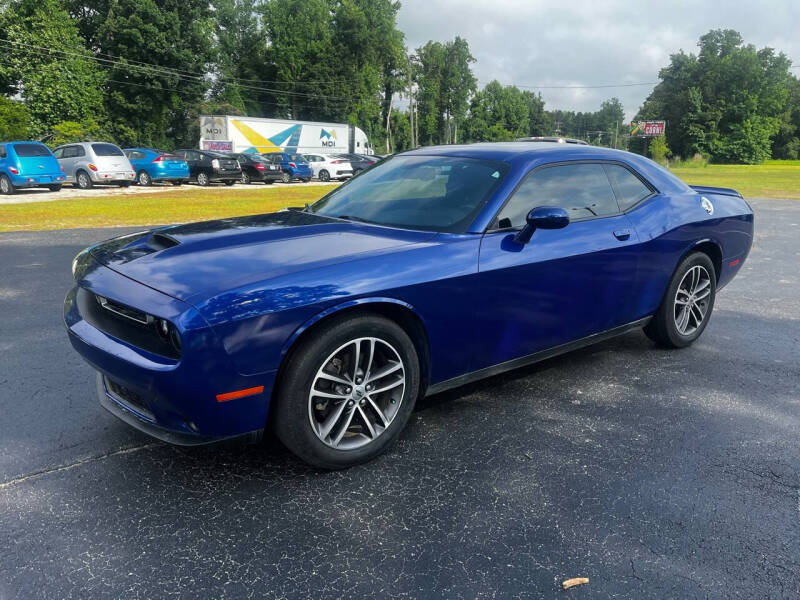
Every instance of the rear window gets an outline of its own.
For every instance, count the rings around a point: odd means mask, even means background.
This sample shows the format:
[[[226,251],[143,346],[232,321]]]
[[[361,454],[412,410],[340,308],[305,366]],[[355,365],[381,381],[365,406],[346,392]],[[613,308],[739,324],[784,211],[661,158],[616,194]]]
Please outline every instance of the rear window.
[[[96,156],[124,156],[124,152],[113,144],[99,143],[92,144],[92,149]]]
[[[295,154],[290,156],[290,158],[293,162],[306,164],[305,163],[307,162],[305,158],[301,155],[299,154]]]
[[[48,148],[42,144],[32,143],[20,143],[18,144],[14,144],[14,150],[19,157],[39,157],[50,156],[50,152]]]

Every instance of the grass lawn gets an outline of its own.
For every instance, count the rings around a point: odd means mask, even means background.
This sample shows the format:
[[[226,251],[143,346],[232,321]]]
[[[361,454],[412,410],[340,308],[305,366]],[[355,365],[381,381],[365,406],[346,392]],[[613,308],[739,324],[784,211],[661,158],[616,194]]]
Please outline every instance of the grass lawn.
[[[281,186],[253,186],[252,190],[201,189],[194,186],[167,192],[118,195],[103,195],[51,201],[14,204],[0,204],[0,231],[43,230],[121,226],[155,225],[204,220],[225,217],[272,212],[288,206],[302,206],[307,202],[312,203],[334,188],[327,186]]]
[[[777,161],[768,161],[762,165],[731,165],[683,166],[670,169],[674,174],[690,185],[704,185],[734,188],[746,197],[800,199],[800,161]]]

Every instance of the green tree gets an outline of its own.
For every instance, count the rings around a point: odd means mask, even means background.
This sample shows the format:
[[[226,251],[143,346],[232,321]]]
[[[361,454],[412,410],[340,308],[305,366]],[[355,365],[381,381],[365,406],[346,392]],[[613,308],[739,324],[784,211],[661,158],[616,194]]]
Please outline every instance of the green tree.
[[[30,135],[43,136],[56,124],[65,120],[82,120],[90,117],[103,118],[103,90],[104,76],[94,61],[89,58],[75,23],[57,0],[18,0],[7,5],[2,15],[3,31],[6,41],[6,59],[0,67],[0,79],[20,92],[30,115]]]
[[[667,119],[666,142],[674,152],[685,157],[698,153],[709,154],[714,161],[754,163],[761,162],[770,155],[772,137],[779,132],[785,112],[791,78],[789,71],[790,62],[786,56],[769,48],[757,49],[751,45],[745,45],[739,33],[732,30],[713,30],[699,38],[697,55],[680,52],[671,56],[670,64],[659,72],[661,80],[640,109],[637,119]]]
[[[531,109],[530,100],[524,93],[514,86],[502,86],[498,81],[492,81],[486,85],[484,89],[476,93],[471,100],[469,116],[465,124],[466,138],[470,141],[508,141],[529,134],[529,121]]]
[[[458,138],[458,128],[466,118],[470,96],[476,91],[476,81],[470,66],[475,60],[470,53],[467,41],[457,36],[453,41],[445,43],[430,41],[418,49],[414,57],[415,75],[418,91],[416,100],[418,108],[420,140],[426,144],[456,142]]]
[[[30,125],[30,115],[27,109],[23,103],[0,96],[0,139],[5,140],[23,140],[28,138],[28,133]]]
[[[54,148],[62,144],[91,140],[98,140],[113,141],[113,139],[103,125],[93,118],[88,118],[82,122],[65,121],[55,125],[52,129],[52,137],[48,140],[48,144]]]
[[[665,140],[664,136],[659,136],[652,139],[649,144],[649,148],[650,158],[658,164],[664,165],[667,157],[671,154]]]
[[[98,2],[71,5],[73,13],[89,20],[89,25],[84,24],[83,30],[91,30],[91,43],[108,74],[105,102],[115,137],[120,144],[163,146],[173,144],[180,145],[189,139],[190,126],[210,86],[205,74],[211,69],[216,51],[213,45],[213,22],[210,4],[203,0],[106,0]]]
[[[534,136],[542,136],[550,133],[551,126],[549,117],[545,109],[545,105],[540,93],[534,93],[530,91],[523,91],[522,93],[528,105],[528,130],[527,135]]]

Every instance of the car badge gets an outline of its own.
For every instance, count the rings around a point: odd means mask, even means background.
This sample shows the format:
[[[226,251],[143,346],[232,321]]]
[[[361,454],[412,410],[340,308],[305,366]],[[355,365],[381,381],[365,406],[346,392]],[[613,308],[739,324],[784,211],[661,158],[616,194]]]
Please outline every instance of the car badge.
[[[709,215],[713,215],[714,210],[714,206],[713,205],[709,199],[705,197],[701,197],[701,205],[702,207]]]
[[[44,167],[44,165],[40,165],[42,164],[38,165],[38,168],[43,169]]]

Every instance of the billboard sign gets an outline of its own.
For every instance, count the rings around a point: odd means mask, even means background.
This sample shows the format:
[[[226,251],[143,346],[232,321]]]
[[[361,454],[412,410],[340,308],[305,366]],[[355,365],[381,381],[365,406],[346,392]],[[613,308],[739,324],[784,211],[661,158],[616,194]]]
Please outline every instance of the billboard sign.
[[[201,149],[208,151],[229,152],[233,152],[233,141],[211,140],[207,140],[203,139],[205,140],[201,140]]]
[[[665,121],[647,120],[649,121],[632,121],[630,125],[630,135],[638,137],[654,137],[663,136],[665,131]]]

